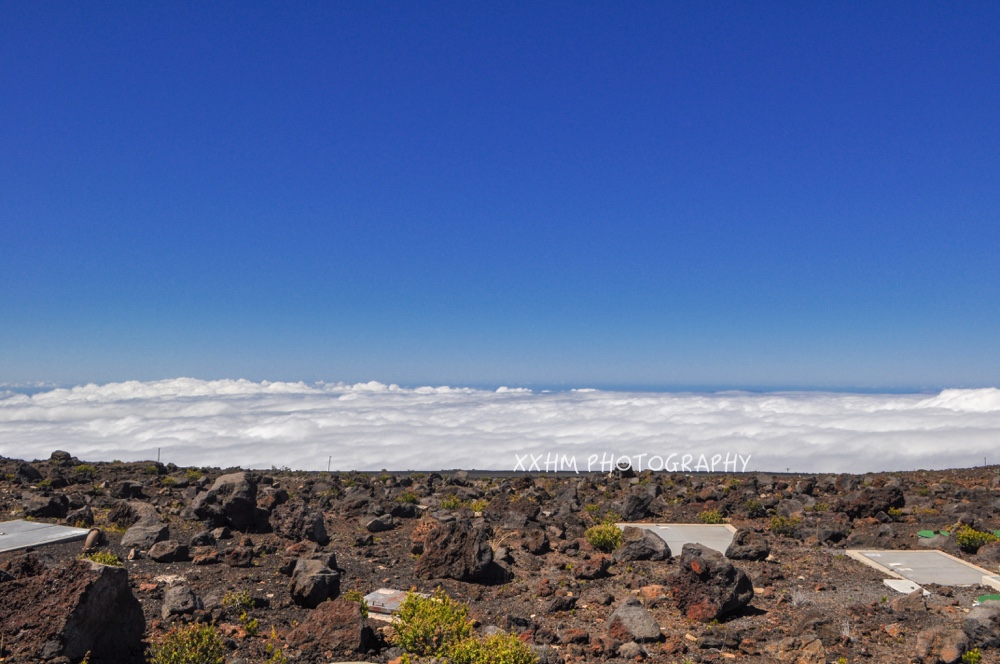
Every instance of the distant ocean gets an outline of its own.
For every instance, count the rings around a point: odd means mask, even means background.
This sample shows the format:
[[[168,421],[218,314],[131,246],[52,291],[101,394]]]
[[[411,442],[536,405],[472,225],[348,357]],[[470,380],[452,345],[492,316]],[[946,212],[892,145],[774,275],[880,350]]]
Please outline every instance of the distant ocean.
[[[378,383],[304,383],[180,378],[153,382],[136,381],[72,387],[16,386],[0,388],[0,456],[46,459],[53,449],[64,449],[84,460],[98,461],[160,459],[180,465],[317,470],[419,470],[456,469],[566,471],[608,470],[615,465],[665,472],[736,471],[854,472],[962,467],[1000,462],[1000,389],[949,389],[933,394],[800,391],[764,392],[736,391],[700,392],[632,390],[429,387],[408,388]]]

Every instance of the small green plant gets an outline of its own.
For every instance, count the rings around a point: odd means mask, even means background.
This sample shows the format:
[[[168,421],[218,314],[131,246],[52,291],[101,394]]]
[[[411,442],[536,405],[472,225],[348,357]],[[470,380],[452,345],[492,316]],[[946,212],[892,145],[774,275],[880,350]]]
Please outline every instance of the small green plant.
[[[287,664],[288,660],[280,648],[278,635],[276,629],[272,626],[269,640],[265,647],[265,651],[269,657],[266,661],[266,664]]]
[[[224,664],[226,651],[225,645],[222,637],[214,625],[194,624],[174,628],[158,642],[149,647],[149,664]]]
[[[794,537],[796,528],[801,520],[797,518],[791,518],[780,516],[773,516],[770,522],[770,528],[771,532],[779,536]]]
[[[447,656],[455,646],[472,635],[472,622],[468,617],[468,607],[462,603],[452,599],[439,587],[431,597],[422,597],[410,591],[400,607],[396,627],[395,644],[407,652],[415,655],[432,657]]]
[[[119,567],[123,567],[123,562],[116,554],[105,551],[98,551],[89,553],[81,554],[81,559],[86,559],[99,564],[103,565]]]
[[[398,496],[397,500],[402,503],[409,504],[417,504],[419,501],[419,497],[415,493],[411,491],[407,491]]]
[[[462,500],[452,493],[451,495],[445,496],[441,501],[440,505],[442,509],[451,510],[455,510],[461,508],[464,504]]]
[[[817,512],[827,512],[830,508],[828,503],[824,502],[818,502],[813,506],[812,511]]]
[[[356,590],[350,590],[342,594],[342,598],[346,600],[360,603],[362,614],[366,619],[369,613],[368,606],[362,594]]]
[[[248,613],[244,611],[240,615],[239,619],[248,636],[255,637],[259,634],[259,622],[256,618],[251,618]]]
[[[159,480],[161,486],[168,487],[173,486],[177,484],[177,480],[174,478],[169,476],[165,476]]]
[[[255,606],[255,602],[249,590],[244,590],[239,592],[229,592],[224,595],[222,601],[223,606],[234,611],[246,612]]]
[[[836,662],[836,664],[848,664],[848,661],[846,657],[839,657]]]
[[[750,499],[745,502],[743,506],[748,518],[760,518],[766,515],[766,509],[760,501],[755,499]]]
[[[925,486],[926,487],[922,487],[917,490],[918,495],[922,497],[928,497],[931,493],[931,492],[929,488]]]
[[[975,648],[963,654],[961,660],[962,664],[980,664],[982,660],[982,654],[979,648]]]
[[[594,515],[600,511],[600,507],[596,504],[591,503],[584,506],[584,510],[589,514]]]
[[[90,464],[81,464],[74,467],[72,472],[77,475],[81,476],[86,475],[92,475],[96,472],[96,468]]]
[[[184,477],[187,481],[192,483],[200,481],[203,476],[201,472],[193,468],[189,468],[184,472]]]
[[[51,488],[52,484],[51,480],[47,478],[37,481],[36,486],[40,488]]]
[[[903,517],[904,513],[902,509],[894,507],[890,507],[887,512],[888,516],[895,521],[897,521]]]
[[[142,470],[143,473],[150,475],[158,475],[160,471],[159,465],[155,464],[147,464]]]
[[[605,522],[587,529],[584,534],[587,541],[595,548],[605,552],[610,552],[622,544],[622,530],[613,522]]]
[[[477,499],[470,502],[469,507],[473,512],[482,512],[485,510],[489,503],[486,499]]]
[[[722,512],[716,509],[711,509],[699,513],[698,517],[701,522],[707,524],[721,524],[725,522],[725,518]]]
[[[962,550],[968,553],[975,553],[984,545],[998,540],[997,536],[989,532],[978,531],[968,526],[962,526],[957,531],[955,536],[956,542]]]
[[[516,635],[507,633],[497,633],[481,639],[472,638],[462,641],[453,649],[450,659],[453,664],[535,664],[540,660],[529,646]]]

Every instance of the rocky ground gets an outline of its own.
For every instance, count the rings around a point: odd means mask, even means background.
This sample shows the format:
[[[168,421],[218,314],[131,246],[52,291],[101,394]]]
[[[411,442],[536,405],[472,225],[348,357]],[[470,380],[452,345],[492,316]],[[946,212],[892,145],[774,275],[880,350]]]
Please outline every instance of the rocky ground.
[[[1000,661],[1000,604],[973,608],[973,599],[993,589],[930,587],[930,596],[896,594],[881,583],[885,576],[847,557],[845,549],[936,547],[995,572],[1000,564],[1000,543],[987,544],[974,553],[959,549],[955,538],[917,538],[917,530],[955,530],[960,523],[986,532],[1000,528],[1000,468],[836,476],[641,473],[554,475],[439,473],[312,473],[181,468],[153,463],[86,463],[60,451],[47,460],[30,462],[0,458],[0,520],[27,519],[102,529],[105,540],[93,548],[122,558],[122,568],[81,561],[82,541],[0,554],[0,662],[26,662],[104,662],[143,662],[143,650],[177,625],[197,621],[215,624],[226,637],[230,662],[387,662],[399,657],[390,623],[362,616],[361,604],[344,598],[386,587],[431,592],[437,587],[468,604],[482,634],[498,628],[517,634],[536,649],[542,662],[638,661],[665,662],[941,662],[972,661],[976,647],[983,662]],[[607,520],[696,523],[721,518],[741,530],[727,558],[693,546],[668,558],[659,539],[627,529],[623,545],[608,553],[595,549],[584,536],[588,528]]]

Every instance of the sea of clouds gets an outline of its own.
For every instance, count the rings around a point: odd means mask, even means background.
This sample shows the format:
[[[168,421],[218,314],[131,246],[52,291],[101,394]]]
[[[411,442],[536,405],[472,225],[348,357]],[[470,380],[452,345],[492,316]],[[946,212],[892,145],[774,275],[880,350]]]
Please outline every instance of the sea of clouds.
[[[756,393],[675,393],[584,390],[549,392],[501,388],[496,391],[453,387],[404,388],[374,382],[359,384],[315,384],[237,380],[206,381],[181,378],[151,382],[126,382],[48,390],[32,394],[0,389],[0,456],[42,460],[57,448],[89,461],[157,459],[182,465],[257,468],[285,467],[308,470],[334,470],[551,469],[602,470],[602,463],[627,457],[633,466],[677,468],[689,454],[688,468],[730,456],[737,471],[857,472],[961,467],[1000,462],[1000,389],[944,390],[935,396],[806,392]]]

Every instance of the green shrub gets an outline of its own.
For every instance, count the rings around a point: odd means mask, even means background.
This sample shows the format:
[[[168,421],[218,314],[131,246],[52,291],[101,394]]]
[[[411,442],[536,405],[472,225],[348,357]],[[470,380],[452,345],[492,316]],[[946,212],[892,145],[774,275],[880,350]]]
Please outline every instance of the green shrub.
[[[770,528],[771,532],[779,536],[794,537],[796,528],[801,520],[797,518],[788,518],[781,516],[773,516],[770,522]]]
[[[745,502],[743,506],[748,518],[759,518],[766,515],[766,509],[759,500],[751,499]]]
[[[982,660],[982,654],[979,648],[975,648],[965,653],[964,653],[961,659],[962,664],[979,664]]]
[[[225,594],[222,599],[222,605],[228,609],[236,611],[244,612],[255,607],[255,602],[249,590],[244,590],[239,592],[230,592]]]
[[[395,625],[396,631],[395,644],[406,652],[416,655],[437,657],[446,656],[461,642],[472,636],[472,622],[468,617],[468,607],[462,603],[452,599],[439,587],[431,597],[422,597],[412,592],[408,593],[398,612],[398,621]]]
[[[192,483],[197,482],[203,477],[202,473],[195,469],[190,468],[185,471],[184,476],[187,481]]]
[[[105,551],[98,551],[89,553],[81,554],[80,558],[89,560],[99,564],[110,566],[121,567],[123,566],[123,562],[116,554]]]
[[[622,539],[622,531],[614,522],[606,522],[593,526],[585,531],[585,537],[590,544],[595,548],[605,552],[609,552],[621,545]]]
[[[528,645],[515,635],[506,633],[497,633],[481,639],[470,638],[460,642],[452,652],[450,659],[453,664],[535,664],[539,661],[537,656]]]
[[[968,553],[976,553],[981,546],[998,540],[997,536],[989,532],[978,531],[968,526],[961,526],[956,533],[956,542],[962,550]]]
[[[174,478],[169,476],[165,476],[159,480],[161,486],[169,487],[177,484],[177,480]]]
[[[725,518],[722,512],[716,509],[712,509],[701,512],[698,516],[700,521],[706,524],[724,524]]]
[[[77,475],[92,475],[96,472],[96,468],[90,464],[79,464],[81,465],[74,466],[72,472]]]
[[[149,650],[149,664],[224,664],[226,651],[223,639],[214,625],[192,624],[191,625],[174,628],[163,637],[159,642],[152,645]]]
[[[900,519],[905,515],[902,509],[894,507],[890,507],[887,511],[887,515],[894,520],[898,520]]]
[[[441,500],[440,507],[447,510],[455,510],[461,508],[464,504],[462,500],[455,495],[448,495]]]
[[[407,491],[398,496],[397,500],[402,503],[411,504],[417,504],[419,501],[419,497],[415,493],[411,491]]]
[[[473,500],[469,505],[469,508],[474,512],[482,512],[485,510],[489,503],[487,500],[483,499]]]

